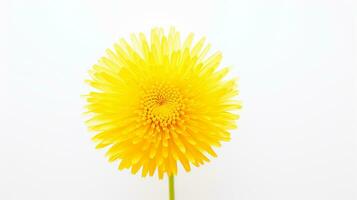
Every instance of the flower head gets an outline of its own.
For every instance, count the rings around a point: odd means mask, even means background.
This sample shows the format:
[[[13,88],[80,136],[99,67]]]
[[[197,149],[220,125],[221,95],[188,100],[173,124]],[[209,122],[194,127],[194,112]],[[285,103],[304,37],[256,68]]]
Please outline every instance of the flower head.
[[[210,45],[204,45],[205,39],[203,38],[193,45],[193,33],[189,34],[184,42],[180,42],[180,34],[172,27],[167,35],[162,29],[156,28],[151,31],[150,39],[147,39],[143,33],[137,35],[131,34],[131,45],[122,39],[114,45],[114,50],[107,50],[107,55],[101,58],[97,64],[93,66],[89,73],[91,77],[88,83],[95,89],[86,96],[88,104],[86,108],[91,117],[87,122],[89,129],[98,133],[92,138],[97,144],[97,148],[109,147],[106,154],[110,161],[120,160],[119,169],[130,169],[133,174],[137,173],[141,168],[142,176],[152,175],[157,171],[160,179],[166,173],[170,175],[177,175],[177,163],[180,162],[186,171],[190,171],[191,165],[198,166],[210,161],[206,155],[217,156],[212,147],[219,147],[222,141],[228,141],[230,137],[229,130],[236,128],[235,120],[239,118],[235,111],[241,107],[236,98],[238,92],[235,79],[227,79],[228,68],[218,69],[223,55],[219,52],[207,57]]]

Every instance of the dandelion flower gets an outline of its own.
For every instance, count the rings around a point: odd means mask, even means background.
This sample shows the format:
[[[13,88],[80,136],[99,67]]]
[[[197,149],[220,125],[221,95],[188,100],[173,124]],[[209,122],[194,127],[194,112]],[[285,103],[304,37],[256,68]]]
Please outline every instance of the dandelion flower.
[[[87,104],[86,108],[91,118],[86,122],[90,130],[98,133],[93,138],[99,148],[107,147],[106,155],[110,161],[120,161],[119,169],[130,169],[134,175],[141,170],[142,176],[153,176],[157,170],[160,180],[166,172],[170,177],[178,173],[178,163],[181,163],[185,171],[190,171],[192,166],[199,166],[209,161],[208,155],[213,157],[217,156],[212,147],[219,147],[221,142],[230,140],[230,130],[236,128],[236,120],[239,116],[236,112],[241,106],[237,98],[236,80],[226,78],[229,68],[219,68],[222,57],[220,52],[207,56],[211,45],[205,45],[205,37],[193,44],[193,33],[189,34],[183,42],[180,41],[180,34],[172,27],[166,35],[162,28],[153,28],[149,39],[142,33],[136,35],[132,33],[130,44],[121,38],[115,45],[113,49],[108,49],[105,55],[89,70],[90,78],[87,82],[94,89],[86,96]]]

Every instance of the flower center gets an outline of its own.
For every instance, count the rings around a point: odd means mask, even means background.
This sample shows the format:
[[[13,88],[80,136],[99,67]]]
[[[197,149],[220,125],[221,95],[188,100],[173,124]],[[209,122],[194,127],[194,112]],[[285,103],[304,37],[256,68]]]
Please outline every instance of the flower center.
[[[143,114],[143,118],[146,124],[148,123],[152,125],[150,126],[159,130],[166,130],[177,123],[183,113],[183,99],[181,94],[178,89],[174,87],[161,84],[155,84],[150,88],[146,90],[144,95],[142,99]]]

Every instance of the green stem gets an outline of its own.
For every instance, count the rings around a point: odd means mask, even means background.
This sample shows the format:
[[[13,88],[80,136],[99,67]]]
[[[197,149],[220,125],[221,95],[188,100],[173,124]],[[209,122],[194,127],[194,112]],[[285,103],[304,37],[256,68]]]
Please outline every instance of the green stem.
[[[174,181],[174,176],[172,175],[170,176],[169,177],[169,200],[175,200],[175,196]]]

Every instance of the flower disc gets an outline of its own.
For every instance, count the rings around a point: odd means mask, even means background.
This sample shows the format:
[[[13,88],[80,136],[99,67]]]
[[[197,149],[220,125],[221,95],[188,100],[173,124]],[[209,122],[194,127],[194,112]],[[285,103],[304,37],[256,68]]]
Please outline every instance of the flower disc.
[[[151,35],[149,41],[143,33],[136,35],[131,35],[131,45],[122,39],[114,45],[114,50],[107,50],[107,55],[101,58],[97,64],[93,66],[89,73],[91,77],[88,82],[94,89],[86,96],[87,102],[87,108],[90,118],[87,122],[89,129],[98,133],[92,138],[97,144],[97,148],[109,147],[107,154],[110,161],[120,160],[119,169],[130,169],[133,174],[137,173],[141,168],[142,176],[153,175],[157,171],[160,179],[164,174],[177,175],[177,163],[180,162],[186,171],[190,171],[191,165],[198,166],[209,160],[207,154],[216,157],[213,146],[219,147],[222,141],[228,141],[230,137],[229,130],[236,128],[235,120],[239,117],[236,111],[241,107],[236,98],[238,91],[236,87],[236,80],[227,79],[228,68],[218,69],[222,56],[220,51],[208,57],[206,57],[211,45],[204,45],[205,39],[203,38],[193,45],[193,34],[189,34],[185,41],[181,43],[179,33],[172,28],[166,36],[162,29],[156,28],[151,30]]]

